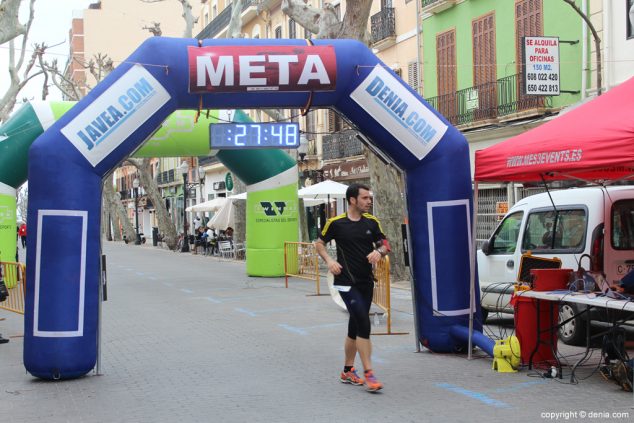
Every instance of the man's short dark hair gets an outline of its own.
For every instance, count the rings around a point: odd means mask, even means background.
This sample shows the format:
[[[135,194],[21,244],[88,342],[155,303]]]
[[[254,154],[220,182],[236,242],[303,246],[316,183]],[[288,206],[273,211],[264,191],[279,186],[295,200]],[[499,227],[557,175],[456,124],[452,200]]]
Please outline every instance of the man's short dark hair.
[[[359,190],[363,189],[369,191],[370,191],[370,189],[367,185],[354,183],[350,185],[349,185],[346,191],[346,199],[348,204],[350,204],[350,199],[358,197],[359,193]]]

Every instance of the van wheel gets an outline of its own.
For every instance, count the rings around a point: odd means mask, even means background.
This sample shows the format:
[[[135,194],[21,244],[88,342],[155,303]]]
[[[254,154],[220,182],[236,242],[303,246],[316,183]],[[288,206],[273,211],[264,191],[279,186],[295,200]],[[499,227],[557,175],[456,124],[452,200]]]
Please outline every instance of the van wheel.
[[[559,323],[569,319],[572,319],[559,328],[559,337],[566,345],[580,345],[585,341],[586,327],[586,322],[583,316],[578,316],[579,312],[575,306],[575,305],[567,303],[563,303],[560,305],[559,316]]]
[[[489,310],[482,308],[481,307],[482,323],[482,324],[486,323],[489,312]]]

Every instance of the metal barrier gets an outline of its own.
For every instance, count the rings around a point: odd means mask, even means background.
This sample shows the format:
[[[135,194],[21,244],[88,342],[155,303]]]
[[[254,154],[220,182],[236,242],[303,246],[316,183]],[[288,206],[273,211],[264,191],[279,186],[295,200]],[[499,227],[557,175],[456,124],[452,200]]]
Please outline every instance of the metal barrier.
[[[374,270],[375,280],[373,296],[373,303],[385,312],[387,316],[387,331],[380,333],[371,333],[374,335],[402,335],[410,333],[408,332],[392,332],[391,327],[391,296],[390,292],[391,288],[390,279],[390,261],[388,256],[386,256],[377,263]]]
[[[313,243],[290,242],[285,242],[284,251],[286,286],[288,289],[288,276],[312,280],[315,280],[316,286],[316,295],[320,295],[320,287],[319,258],[315,247]],[[390,258],[386,256],[379,261],[375,267],[374,273],[375,277],[375,283],[373,295],[373,303],[386,313],[387,317],[387,332],[379,333],[372,333],[375,335],[403,335],[410,332],[392,332],[391,325],[392,323],[390,289],[391,291],[390,276]]]
[[[0,303],[0,308],[20,314],[24,314],[25,306],[24,307],[26,277],[25,266],[23,263],[9,262],[0,262],[0,266],[2,267],[2,273],[4,276],[4,280],[9,292],[9,296],[5,301]]]
[[[325,295],[320,293],[320,277],[318,255],[314,243],[292,242],[284,242],[284,256],[285,278],[286,288],[288,288],[288,276],[311,280],[315,280],[316,290],[316,296]]]

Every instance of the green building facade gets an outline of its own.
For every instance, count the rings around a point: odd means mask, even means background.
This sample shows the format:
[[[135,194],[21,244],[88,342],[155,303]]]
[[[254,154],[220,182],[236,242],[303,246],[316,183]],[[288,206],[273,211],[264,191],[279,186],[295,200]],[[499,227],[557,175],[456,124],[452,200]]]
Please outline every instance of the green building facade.
[[[422,24],[423,38],[423,74],[424,96],[429,102],[455,125],[462,129],[546,112],[560,109],[579,100],[584,68],[582,50],[588,44],[581,41],[583,20],[564,0],[466,0],[460,1],[422,0],[423,12]],[[522,75],[521,35],[553,37],[559,37],[560,85],[560,96],[525,96]],[[577,5],[581,7],[581,0],[577,0]]]

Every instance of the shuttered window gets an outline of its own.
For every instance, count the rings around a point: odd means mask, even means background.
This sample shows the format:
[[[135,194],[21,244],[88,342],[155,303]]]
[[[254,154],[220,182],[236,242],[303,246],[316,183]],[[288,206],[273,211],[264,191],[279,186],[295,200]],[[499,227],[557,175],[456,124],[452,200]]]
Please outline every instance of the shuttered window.
[[[339,115],[336,111],[332,110],[328,110],[328,129],[330,133],[338,132],[344,130],[347,126],[345,122]]]
[[[472,26],[473,47],[474,89],[477,92],[471,93],[471,98],[477,97],[477,107],[474,112],[476,120],[491,118],[495,117],[497,108],[496,71],[495,16],[493,12],[473,21]]]
[[[417,62],[409,62],[407,68],[407,72],[408,83],[412,88],[420,93],[421,92],[420,87],[419,71],[419,67]]]
[[[277,26],[279,27],[276,27],[274,33],[275,31],[275,38],[277,39],[281,39],[282,37],[282,30],[281,26]]]
[[[455,28],[454,29],[438,34],[436,38],[437,60],[437,79],[439,100],[438,105],[439,110],[445,117],[449,118],[455,115],[455,95],[457,88],[456,61]]]
[[[518,110],[523,110],[531,108],[540,107],[543,105],[543,97],[531,96],[524,95],[525,90],[523,76],[524,66],[522,53],[523,37],[530,36],[543,36],[543,23],[542,0],[517,0],[515,6],[516,45],[516,62],[518,65],[517,91],[518,101]]]

